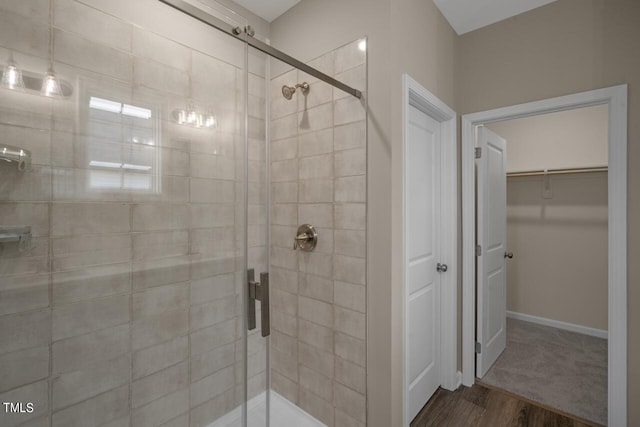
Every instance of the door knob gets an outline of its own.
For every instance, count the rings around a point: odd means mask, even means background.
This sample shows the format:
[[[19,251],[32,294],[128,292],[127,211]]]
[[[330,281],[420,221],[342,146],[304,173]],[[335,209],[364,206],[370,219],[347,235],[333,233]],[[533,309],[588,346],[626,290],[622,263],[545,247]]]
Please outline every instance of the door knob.
[[[512,259],[514,255],[513,256],[513,252],[506,252],[506,250],[504,256],[505,260],[507,258]]]
[[[446,272],[448,270],[448,266],[445,264],[437,263],[436,270],[440,273]]]

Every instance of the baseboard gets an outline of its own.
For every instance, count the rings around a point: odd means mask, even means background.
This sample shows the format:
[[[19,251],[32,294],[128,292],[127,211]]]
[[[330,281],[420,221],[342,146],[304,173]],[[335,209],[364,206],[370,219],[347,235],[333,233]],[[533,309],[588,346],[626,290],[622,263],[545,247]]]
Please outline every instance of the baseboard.
[[[608,331],[560,321],[555,320],[517,312],[507,311],[507,317],[521,320],[546,326],[554,327],[560,329],[583,334],[605,339],[608,339]]]
[[[453,391],[457,390],[460,386],[462,382],[462,375],[461,371],[456,371],[456,373],[452,375],[451,381],[441,381],[441,387],[449,391]]]

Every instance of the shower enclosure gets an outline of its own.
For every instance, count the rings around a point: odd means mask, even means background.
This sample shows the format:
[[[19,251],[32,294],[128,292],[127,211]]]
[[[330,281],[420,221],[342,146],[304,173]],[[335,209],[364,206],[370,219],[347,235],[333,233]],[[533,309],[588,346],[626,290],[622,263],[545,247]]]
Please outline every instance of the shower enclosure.
[[[366,425],[366,279],[365,274],[366,184],[366,42],[360,39],[303,64],[263,43],[242,17],[212,1],[100,0],[33,0],[0,3],[0,64],[3,68],[0,96],[0,426],[277,426]],[[310,237],[297,230],[301,224],[313,224],[318,242],[313,251],[301,251]]]

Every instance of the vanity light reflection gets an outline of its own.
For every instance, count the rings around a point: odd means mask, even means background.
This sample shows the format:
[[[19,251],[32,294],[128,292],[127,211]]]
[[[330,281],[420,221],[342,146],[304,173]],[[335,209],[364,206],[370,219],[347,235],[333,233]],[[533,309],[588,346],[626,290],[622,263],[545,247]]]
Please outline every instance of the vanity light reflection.
[[[17,90],[24,90],[25,88],[22,72],[17,66],[17,65],[13,60],[9,60],[8,64],[4,68],[2,79],[2,86],[8,89]]]
[[[42,82],[41,94],[48,97],[63,97],[63,94],[61,86],[52,68],[50,68],[45,75]]]
[[[172,115],[174,119],[178,124],[199,128],[213,128],[217,127],[217,120],[211,111],[206,113],[197,111],[192,103],[189,103],[187,109],[177,109],[173,110]]]

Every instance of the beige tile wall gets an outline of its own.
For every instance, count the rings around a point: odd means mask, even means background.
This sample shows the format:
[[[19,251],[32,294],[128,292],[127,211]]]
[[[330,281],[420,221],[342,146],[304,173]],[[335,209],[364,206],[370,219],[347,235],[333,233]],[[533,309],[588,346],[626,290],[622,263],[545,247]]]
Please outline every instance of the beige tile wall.
[[[366,110],[363,102],[297,70],[291,70],[272,79],[270,90],[271,135],[270,146],[271,208],[270,225],[272,302],[271,379],[272,388],[329,426],[364,426],[366,422],[366,282],[365,274],[366,188]],[[366,87],[366,58],[356,41],[312,61],[311,65],[363,91]],[[298,226],[305,223],[316,226],[319,237],[317,248],[311,253],[292,250],[293,238]],[[289,102],[281,94],[282,84],[291,86],[304,81],[310,83],[310,91],[306,97],[299,90]]]
[[[0,414],[0,425],[94,426],[207,425],[239,404],[244,396],[243,284],[245,147],[244,142],[244,49],[242,44],[153,0],[90,1],[52,0],[54,63],[56,73],[74,87],[71,99],[55,100],[0,88],[0,142],[32,150],[34,169],[20,174],[9,164],[0,164],[0,225],[32,225],[34,243],[29,251],[19,252],[15,244],[0,245],[0,401],[34,402],[33,414]],[[251,101],[248,156],[250,172],[248,220],[250,266],[266,271],[265,146],[265,58],[255,53],[250,56],[249,95]],[[22,2],[0,2],[0,64],[7,63],[10,51],[20,67],[43,74],[48,65],[50,0],[30,0]],[[197,130],[177,125],[171,118],[172,109],[185,107],[189,98],[200,108],[213,108],[220,124],[216,130]],[[249,394],[254,395],[266,387],[265,343],[256,331],[249,336]],[[88,108],[90,95],[152,108],[151,122]],[[90,160],[153,165],[150,173],[128,174],[90,167]],[[133,180],[151,183],[149,188],[132,189],[119,185]]]

